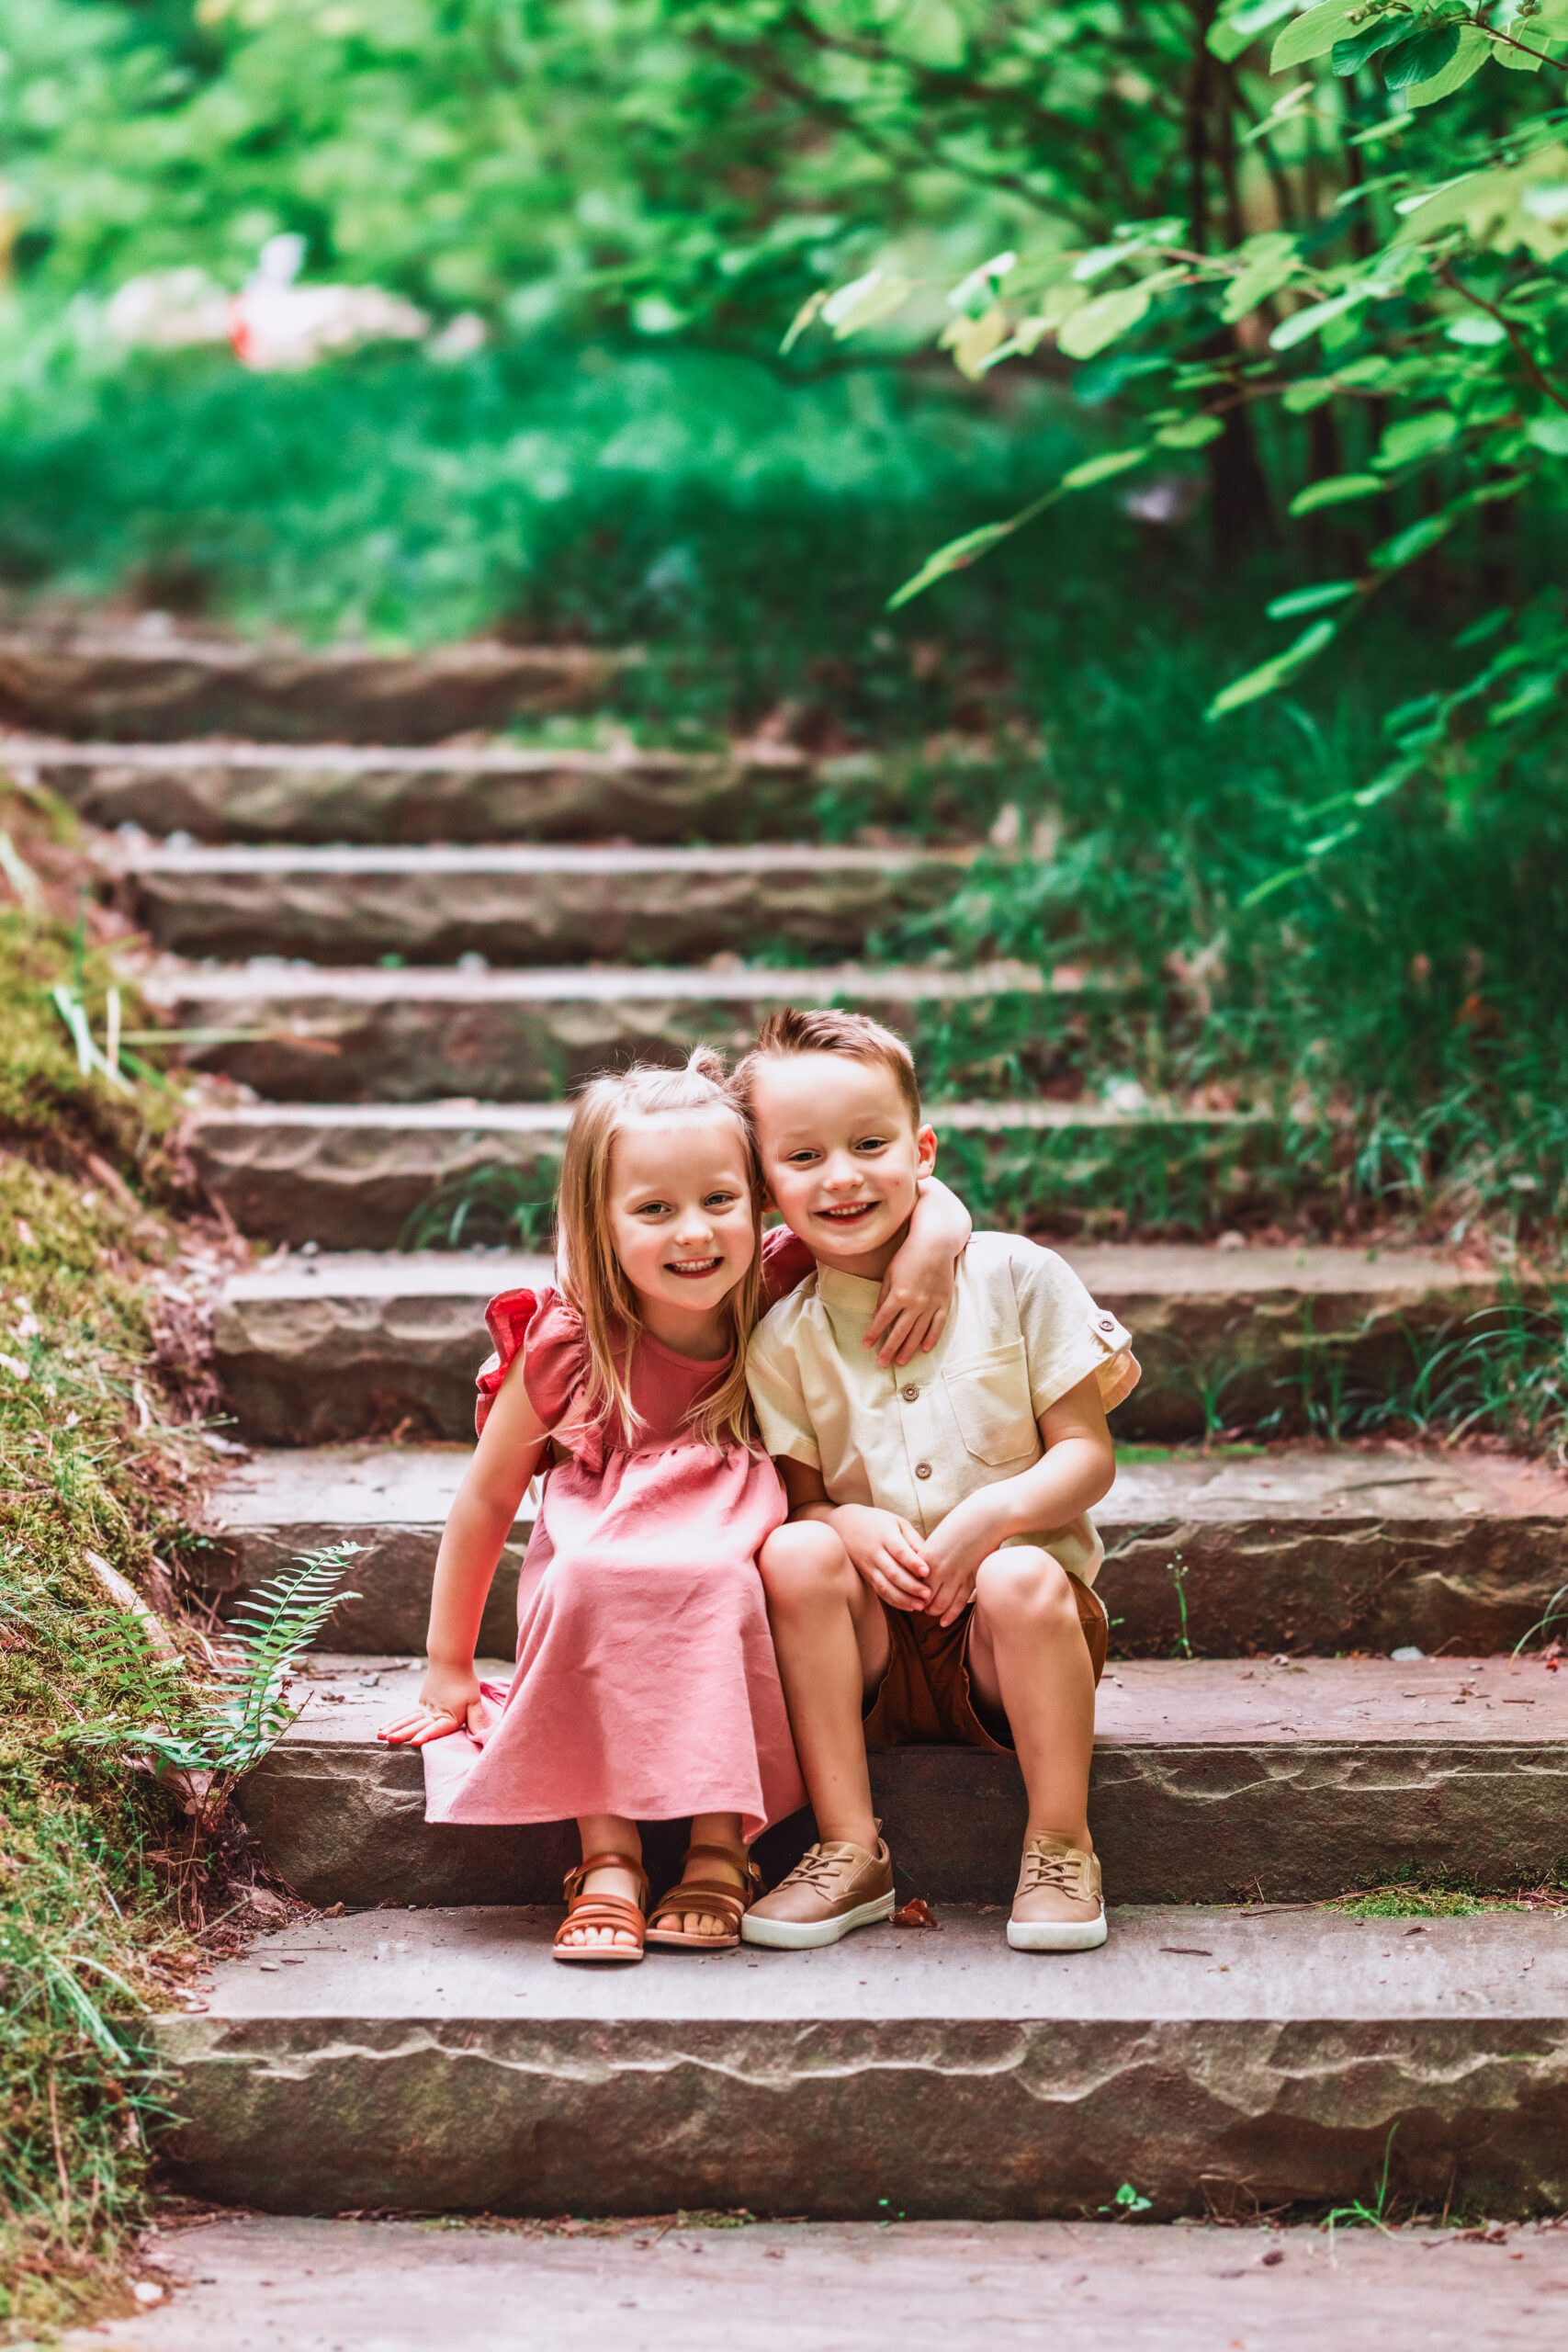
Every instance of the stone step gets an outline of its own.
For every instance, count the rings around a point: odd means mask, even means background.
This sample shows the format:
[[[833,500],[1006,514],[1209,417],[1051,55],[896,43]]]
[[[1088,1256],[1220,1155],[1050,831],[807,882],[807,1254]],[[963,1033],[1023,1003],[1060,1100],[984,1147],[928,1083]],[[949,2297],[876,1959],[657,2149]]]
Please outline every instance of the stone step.
[[[1112,1660],[1100,1690],[1089,1816],[1111,1900],[1121,1902],[1314,1901],[1382,1884],[1422,1869],[1473,1874],[1483,1886],[1535,1887],[1561,1862],[1568,1788],[1568,1680],[1540,1657],[1462,1659]],[[333,1654],[313,1657],[291,1695],[305,1712],[243,1786],[241,1805],[283,1878],[310,1903],[347,1905],[545,1902],[556,1899],[576,1832],[568,1824],[489,1828],[426,1825],[420,1757],[378,1745],[375,1728],[413,1702],[423,1670],[421,1661]],[[939,1903],[1010,1900],[1026,1816],[1022,1782],[1011,1757],[962,1747],[907,1747],[873,1756],[873,1794],[904,1891]],[[804,1812],[765,1833],[758,1859],[772,1880],[795,1861],[813,1832]],[[651,1872],[674,1871],[682,1845],[680,1824],[647,1825]],[[480,1674],[504,1679],[509,1667],[491,1664]]]
[[[1386,2352],[1391,2346],[1538,2352],[1543,2318],[1568,2292],[1568,2233],[1549,2220],[1512,2230],[1450,2227],[1412,2226],[1396,2163],[1391,2229],[1348,2229],[1258,2221],[1245,2194],[1235,2213],[1128,2228],[1112,2220],[983,2222],[761,2221],[686,2211],[651,2218],[551,2218],[530,2229],[499,2229],[485,2221],[333,2218],[233,2212],[165,2221],[141,2258],[175,2293],[160,2305],[66,2342],[101,2347],[107,2332],[122,2352],[208,2352],[224,2344],[251,2352],[412,2352],[434,2340],[489,2344],[498,2311],[550,2312],[549,2352],[599,2352],[609,2343],[646,2352],[825,2352],[824,2312],[854,2313],[852,2341],[873,2352],[953,2352],[984,2313],[986,2342],[1008,2348],[1039,2344],[1046,2313],[1052,2352],[1103,2352],[1108,2341],[1145,2352],[1256,2345],[1275,2352]],[[1359,2182],[1337,2154],[1335,2197],[1375,2202],[1382,2161],[1365,2165]]]
[[[832,802],[852,791],[867,818],[891,811],[898,797],[878,763],[861,759],[815,762],[791,746],[745,741],[722,753],[703,754],[621,744],[606,749],[508,743],[433,747],[232,742],[84,743],[14,735],[0,741],[7,770],[59,793],[90,823],[109,830],[130,824],[152,837],[185,832],[206,842],[406,843],[633,839],[645,843],[786,838],[798,833],[819,795]]]
[[[908,1032],[925,1021],[942,1024],[955,1061],[972,1035],[977,1058],[996,1053],[1053,986],[1076,994],[1082,976],[1070,967],[1052,978],[1021,963],[990,963],[962,971],[919,967],[788,968],[541,968],[516,970],[292,967],[261,959],[242,967],[210,967],[162,960],[134,971],[143,999],[178,1031],[195,1034],[185,1049],[196,1067],[225,1071],[263,1094],[289,1100],[407,1102],[450,1095],[457,1085],[497,1102],[559,1098],[572,1082],[629,1055],[677,1063],[700,1041],[735,1049],[750,1041],[765,1012],[775,1005],[846,1003]]]
[[[1171,1657],[1185,1641],[1199,1657],[1283,1652],[1455,1648],[1465,1656],[1511,1648],[1542,1616],[1562,1579],[1568,1527],[1568,1476],[1544,1464],[1483,1452],[1381,1446],[1354,1450],[1253,1449],[1122,1458],[1112,1490],[1094,1513],[1109,1555],[1098,1586],[1111,1615],[1116,1657]],[[349,1539],[365,1546],[347,1579],[365,1598],[340,1610],[323,1638],[335,1652],[386,1654],[423,1647],[436,1545],[469,1452],[466,1446],[359,1446],[261,1453],[227,1471],[212,1492],[204,1577],[224,1603],[278,1572],[295,1554]],[[516,1576],[533,1517],[526,1504],[491,1591],[480,1645],[502,1657],[514,1646]]]
[[[879,1928],[813,1953],[660,1954],[630,1970],[562,1968],[548,1957],[555,1906],[333,1918],[299,1924],[218,1969],[203,2012],[155,2020],[181,2122],[164,2146],[175,2187],[205,2202],[333,2213],[348,2209],[640,2215],[703,2208],[819,2218],[980,2220],[1113,2212],[1127,2183],[1157,2219],[1374,2197],[1392,2133],[1389,2186],[1424,2209],[1504,2216],[1560,2208],[1568,2198],[1568,1943],[1560,1918],[1526,1913],[1407,1922],[1267,1909],[1114,1908],[1102,1951],[1052,1958],[1008,1951],[1000,1915],[943,1908],[940,1932]],[[1153,2346],[1235,2342],[1232,2324],[1128,2338]],[[813,2344],[905,2340],[830,2328],[818,2318]]]
[[[184,1136],[200,1180],[243,1231],[259,1239],[333,1250],[398,1247],[416,1216],[436,1248],[465,1197],[470,1201],[468,1238],[486,1238],[469,1222],[476,1208],[503,1233],[508,1203],[548,1203],[570,1114],[568,1102],[502,1104],[461,1100],[408,1105],[208,1102],[194,1109]],[[1202,1167],[1222,1213],[1235,1208],[1237,1176],[1264,1175],[1288,1148],[1282,1123],[1262,1114],[1211,1113],[1153,1101],[1140,1109],[1016,1099],[927,1106],[943,1147],[942,1170],[977,1207],[1003,1182],[1010,1193],[1025,1187],[1041,1207],[1094,1169],[1106,1177],[1123,1155],[1142,1169],[1163,1151],[1169,1165]],[[431,1211],[432,1203],[451,1204],[445,1217]]]
[[[1134,1331],[1145,1379],[1115,1418],[1118,1441],[1173,1442],[1204,1434],[1205,1428],[1307,1425],[1306,1403],[1331,1378],[1341,1396],[1384,1395],[1414,1371],[1416,1350],[1500,1299],[1499,1279],[1434,1253],[1323,1247],[1230,1250],[1192,1245],[1063,1246],[1093,1295]],[[474,1371],[489,1348],[481,1319],[485,1300],[498,1290],[550,1280],[549,1261],[502,1251],[435,1251],[280,1256],[230,1282],[214,1326],[217,1363],[240,1434],[256,1443],[321,1443],[388,1431],[459,1440],[471,1434]]]
[[[479,640],[417,651],[388,652],[359,646],[305,648],[100,627],[73,632],[0,632],[0,726],[65,737],[167,741],[209,733],[307,742],[326,736],[367,743],[432,743],[463,729],[501,728],[520,714],[581,709],[598,702],[628,655],[579,647],[522,647]]]
[[[502,966],[564,964],[577,958],[674,964],[777,945],[815,956],[861,953],[880,928],[937,909],[960,888],[974,854],[964,849],[826,847],[774,844],[719,848],[558,846],[445,847],[191,847],[106,844],[122,907],[160,947],[188,956],[278,956],[341,966],[395,956],[413,965],[440,965],[476,954]]]

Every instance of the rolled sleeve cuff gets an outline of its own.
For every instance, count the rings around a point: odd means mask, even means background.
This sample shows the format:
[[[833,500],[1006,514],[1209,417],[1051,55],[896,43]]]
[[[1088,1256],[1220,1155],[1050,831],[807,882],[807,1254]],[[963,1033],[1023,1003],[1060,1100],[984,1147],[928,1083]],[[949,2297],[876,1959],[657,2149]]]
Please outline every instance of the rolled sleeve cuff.
[[[1083,1336],[1053,1362],[1043,1381],[1032,1393],[1032,1409],[1037,1419],[1089,1375],[1097,1377],[1103,1409],[1109,1414],[1130,1395],[1141,1378],[1141,1367],[1132,1351],[1132,1335],[1112,1314],[1095,1306],[1089,1315]]]

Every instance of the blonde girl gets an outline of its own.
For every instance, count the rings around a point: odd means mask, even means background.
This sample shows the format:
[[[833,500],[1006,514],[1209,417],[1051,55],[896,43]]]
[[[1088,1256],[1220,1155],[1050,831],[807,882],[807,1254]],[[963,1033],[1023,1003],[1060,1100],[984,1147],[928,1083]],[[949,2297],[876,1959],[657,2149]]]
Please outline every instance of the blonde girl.
[[[637,1962],[646,1944],[728,1947],[759,1883],[747,1849],[762,1829],[805,1804],[755,1557],[786,1512],[778,1474],[757,1442],[746,1395],[745,1346],[768,1293],[778,1296],[810,1269],[810,1257],[782,1230],[763,1249],[750,1132],[716,1056],[700,1048],[682,1071],[640,1068],[592,1080],[577,1101],[564,1157],[558,1211],[558,1286],[502,1294],[486,1311],[495,1351],[479,1374],[478,1442],[437,1554],[421,1704],[378,1736],[424,1748],[428,1820],[499,1825],[577,1819],[583,1860],[567,1878],[568,1914],[553,1947],[563,1962]],[[885,1330],[906,1350],[941,1321],[968,1218],[944,1193],[885,1300]],[[474,1653],[487,1590],[530,1479],[551,1458],[519,1586],[517,1668],[506,1689],[479,1683]],[[692,1840],[679,1881],[649,1912],[637,1822],[692,1817]]]

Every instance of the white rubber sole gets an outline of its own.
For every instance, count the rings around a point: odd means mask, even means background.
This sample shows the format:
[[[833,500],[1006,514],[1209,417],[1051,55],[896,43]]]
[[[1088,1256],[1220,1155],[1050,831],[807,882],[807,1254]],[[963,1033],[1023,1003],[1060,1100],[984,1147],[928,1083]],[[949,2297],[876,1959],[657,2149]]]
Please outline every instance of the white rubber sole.
[[[892,1891],[836,1917],[817,1923],[790,1922],[757,1917],[754,1912],[748,1912],[741,1920],[741,1938],[746,1943],[773,1949],[788,1950],[815,1949],[837,1942],[852,1930],[890,1918],[895,1908],[895,1896]]]
[[[1107,1942],[1108,1924],[1102,1913],[1097,1920],[1082,1923],[1008,1921],[1007,1942],[1012,1950],[1027,1951],[1072,1951],[1098,1948]]]

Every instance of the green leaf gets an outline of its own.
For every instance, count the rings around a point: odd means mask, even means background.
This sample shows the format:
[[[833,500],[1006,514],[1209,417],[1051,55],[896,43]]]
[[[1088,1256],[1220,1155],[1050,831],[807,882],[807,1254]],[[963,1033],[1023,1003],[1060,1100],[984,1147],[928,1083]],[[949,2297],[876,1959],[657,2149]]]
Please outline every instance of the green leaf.
[[[1509,70],[1527,73],[1537,73],[1545,61],[1543,52],[1532,46],[1511,46],[1506,43],[1498,43],[1494,46],[1497,63]],[[1518,40],[1522,35],[1527,44],[1531,28],[1529,19],[1521,25],[1517,18],[1513,28],[1514,40]]]
[[[1372,57],[1401,40],[1406,28],[1398,17],[1384,17],[1359,31],[1337,39],[1332,45],[1331,60],[1333,73],[1341,79],[1349,77]]]
[[[1385,85],[1391,92],[1405,89],[1438,77],[1455,58],[1460,47],[1460,29],[1450,23],[1419,32],[1396,43],[1385,52],[1380,71]]]
[[[1223,434],[1224,428],[1223,420],[1214,416],[1199,415],[1168,424],[1157,431],[1154,438],[1162,447],[1181,450],[1191,450],[1202,447]]]
[[[886,609],[894,611],[944,577],[969,565],[1011,534],[1018,526],[1021,516],[1008,521],[981,526],[951,541],[928,557],[918,571],[887,600]]]
[[[1555,409],[1539,414],[1530,424],[1528,432],[1529,441],[1535,447],[1552,456],[1568,457],[1568,413]]]
[[[1275,74],[1328,52],[1339,37],[1359,0],[1325,0],[1325,4],[1313,7],[1278,37],[1270,55],[1269,71]]]
[[[780,345],[781,356],[788,353],[818,316],[828,298],[827,289],[818,289],[805,300],[797,311]]]
[[[1140,463],[1149,454],[1146,446],[1111,453],[1079,464],[1063,476],[1058,486],[1061,491],[1069,492],[1089,487],[1124,472]]]
[[[1288,511],[1292,516],[1304,515],[1324,507],[1349,502],[1386,491],[1387,484],[1377,476],[1370,474],[1351,474],[1326,478],[1307,486],[1291,501]]]
[[[1293,313],[1274,329],[1269,340],[1271,347],[1280,351],[1290,349],[1320,331],[1331,322],[1371,298],[1371,289],[1359,286],[1345,290],[1338,295]]]
[[[1289,649],[1228,684],[1214,696],[1204,715],[1211,721],[1271,693],[1289,681],[1327,647],[1337,635],[1337,625],[1331,621],[1318,621],[1302,634]]]
[[[1067,356],[1087,359],[1134,327],[1149,311],[1151,297],[1143,286],[1115,291],[1090,300],[1073,311],[1058,332],[1058,346]]]
[[[1227,62],[1235,60],[1261,33],[1294,10],[1295,0],[1244,0],[1244,4],[1220,18],[1211,28],[1206,42],[1212,53]]]
[[[1494,346],[1506,340],[1506,331],[1499,320],[1479,311],[1466,311],[1451,321],[1445,329],[1446,340],[1462,347],[1480,348]]]
[[[1424,518],[1383,543],[1371,553],[1369,560],[1373,566],[1383,571],[1398,569],[1417,559],[1447,536],[1458,518],[1453,513],[1448,513]]]
[[[832,329],[835,339],[841,340],[880,321],[902,306],[911,289],[911,280],[875,269],[835,291],[822,303],[822,322]]]
[[[1459,419],[1451,410],[1440,409],[1397,420],[1385,430],[1371,463],[1377,469],[1387,471],[1437,455],[1450,446],[1460,432]]]
[[[1355,581],[1340,581],[1298,590],[1275,598],[1266,607],[1267,616],[1275,620],[1299,618],[1344,602],[1359,594],[1359,583]]]
[[[1296,266],[1295,240],[1280,236],[1277,243],[1270,240],[1270,248],[1246,259],[1243,269],[1227,288],[1220,315],[1228,323],[1234,323],[1288,282]]]
[[[1492,49],[1492,44],[1476,25],[1466,25],[1459,28],[1456,48],[1448,63],[1429,79],[1409,87],[1408,103],[1414,107],[1430,105],[1453,93],[1481,69]]]

